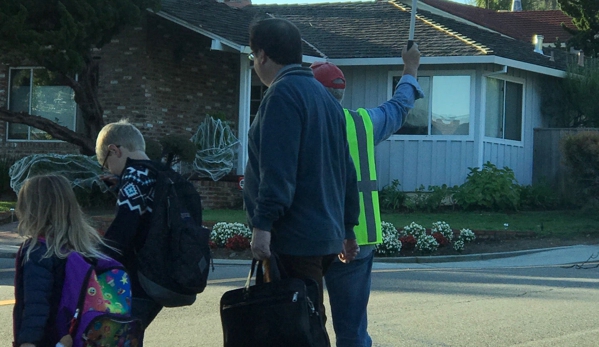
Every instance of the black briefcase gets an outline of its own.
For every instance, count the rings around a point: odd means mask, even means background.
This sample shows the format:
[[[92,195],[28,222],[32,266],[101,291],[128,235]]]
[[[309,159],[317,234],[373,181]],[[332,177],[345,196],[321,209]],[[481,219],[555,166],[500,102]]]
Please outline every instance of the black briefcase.
[[[253,260],[249,275],[245,287],[225,292],[221,298],[220,310],[225,347],[330,347],[329,339],[321,317],[318,310],[319,305],[318,286],[317,282],[311,279],[305,280],[287,277],[278,263],[276,256],[270,258],[270,274],[271,282],[265,282],[261,262]],[[249,286],[256,266],[256,285]]]

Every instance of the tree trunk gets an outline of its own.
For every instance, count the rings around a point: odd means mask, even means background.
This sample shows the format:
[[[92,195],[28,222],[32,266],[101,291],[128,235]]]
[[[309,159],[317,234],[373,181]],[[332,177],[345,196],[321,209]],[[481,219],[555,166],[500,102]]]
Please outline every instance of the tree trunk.
[[[98,99],[99,69],[99,60],[93,59],[86,59],[87,63],[84,69],[79,75],[78,81],[70,77],[66,76],[66,84],[70,86],[75,92],[75,101],[79,107],[83,121],[84,129],[84,134],[95,142],[98,134],[104,125],[103,114],[103,109]]]

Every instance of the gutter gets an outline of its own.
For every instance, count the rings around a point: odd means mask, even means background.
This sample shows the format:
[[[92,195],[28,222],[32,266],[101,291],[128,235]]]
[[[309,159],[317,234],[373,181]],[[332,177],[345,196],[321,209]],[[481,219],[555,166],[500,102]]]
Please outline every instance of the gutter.
[[[561,70],[537,65],[506,58],[495,56],[453,56],[451,57],[422,57],[420,60],[420,65],[435,65],[458,64],[495,64],[537,73],[550,76],[564,78],[567,72]],[[403,60],[399,57],[391,57],[387,58],[360,58],[330,59],[329,61],[339,66],[369,66],[392,65],[403,65]],[[315,61],[323,61],[323,59],[318,59]]]

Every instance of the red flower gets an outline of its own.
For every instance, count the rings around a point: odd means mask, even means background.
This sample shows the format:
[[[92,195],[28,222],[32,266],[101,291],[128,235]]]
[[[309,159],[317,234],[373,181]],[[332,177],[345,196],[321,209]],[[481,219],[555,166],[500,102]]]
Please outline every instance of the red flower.
[[[210,240],[209,242],[209,246],[211,249],[215,249],[219,247],[218,246],[214,241]]]
[[[439,245],[441,247],[445,246],[449,244],[449,240],[439,232],[434,232],[436,233],[432,233],[432,235],[435,239]]]
[[[242,251],[250,248],[250,240],[247,238],[241,235],[236,235],[234,236],[229,238],[226,243],[225,247],[234,251]]]
[[[404,236],[399,238],[402,244],[402,249],[407,250],[409,250],[414,249],[414,248],[416,244],[416,239],[411,235],[407,235],[409,236]]]

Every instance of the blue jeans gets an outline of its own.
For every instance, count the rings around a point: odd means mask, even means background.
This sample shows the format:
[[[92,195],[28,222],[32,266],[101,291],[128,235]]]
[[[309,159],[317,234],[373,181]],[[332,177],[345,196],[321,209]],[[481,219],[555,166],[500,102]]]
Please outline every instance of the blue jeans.
[[[334,329],[336,336],[336,343],[337,347],[372,347],[372,340],[367,331],[367,307],[369,299],[371,286],[371,273],[374,255],[374,251],[370,255],[364,258],[355,260],[347,264],[341,262],[337,260],[331,265],[325,275],[325,279],[330,303]]]

